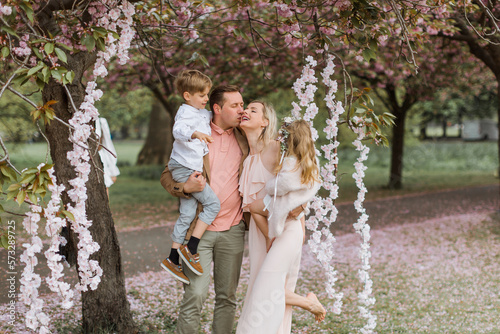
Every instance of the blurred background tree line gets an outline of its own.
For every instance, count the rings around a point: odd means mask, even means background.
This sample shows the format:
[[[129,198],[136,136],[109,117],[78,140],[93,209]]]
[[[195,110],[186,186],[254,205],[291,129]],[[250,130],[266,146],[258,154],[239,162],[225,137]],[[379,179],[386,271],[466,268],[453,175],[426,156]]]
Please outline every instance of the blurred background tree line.
[[[464,120],[473,119],[496,119],[496,111],[499,107],[495,87],[491,86],[490,90],[479,91],[477,95],[466,95],[455,92],[449,87],[433,93],[431,99],[415,102],[408,114],[408,125],[405,130],[405,136],[420,140],[446,138],[460,138]],[[155,98],[152,92],[143,86],[131,91],[121,85],[114,85],[106,88],[106,93],[97,104],[100,114],[108,120],[112,134],[113,140],[131,140],[144,141],[150,131],[155,131],[157,136],[165,135],[168,131],[170,120],[162,106]],[[25,143],[41,142],[43,139],[30,116],[31,109],[7,91],[4,98],[0,103],[0,132],[7,142],[20,144]],[[273,104],[280,117],[288,116],[291,109],[291,103],[295,98],[293,92],[285,87],[261,96],[251,92],[243,95],[247,103],[256,98],[264,98]],[[375,110],[379,115],[387,111],[391,112],[383,102],[383,97],[373,96],[375,101]],[[316,100],[319,107],[324,107],[324,91],[319,90]],[[326,114],[319,114],[317,123],[325,124]],[[340,136],[351,136],[350,131],[344,131],[341,127]],[[324,136],[320,131],[320,143],[326,143]],[[171,97],[179,105],[182,101],[176,96]],[[163,146],[169,146],[172,142],[163,142]],[[347,142],[343,140],[341,145],[348,146]],[[167,161],[157,160],[158,165]],[[406,87],[402,86],[398,90],[403,91]],[[139,164],[150,164],[146,161]],[[392,140],[391,133],[388,138]]]

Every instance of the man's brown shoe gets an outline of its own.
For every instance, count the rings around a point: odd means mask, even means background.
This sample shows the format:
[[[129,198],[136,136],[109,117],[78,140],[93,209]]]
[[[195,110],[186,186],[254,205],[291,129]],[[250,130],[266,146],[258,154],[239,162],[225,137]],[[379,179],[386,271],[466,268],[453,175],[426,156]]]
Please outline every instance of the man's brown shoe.
[[[199,262],[199,255],[198,253],[194,254],[194,255],[190,252],[188,247],[184,245],[181,245],[178,250],[180,257],[188,267],[191,270],[197,275],[199,276],[203,274],[203,270],[201,265]]]
[[[166,259],[162,261],[161,266],[163,269],[170,273],[173,277],[182,282],[186,284],[190,284],[189,278],[183,273],[182,266],[180,265],[176,265],[168,258],[166,258]]]

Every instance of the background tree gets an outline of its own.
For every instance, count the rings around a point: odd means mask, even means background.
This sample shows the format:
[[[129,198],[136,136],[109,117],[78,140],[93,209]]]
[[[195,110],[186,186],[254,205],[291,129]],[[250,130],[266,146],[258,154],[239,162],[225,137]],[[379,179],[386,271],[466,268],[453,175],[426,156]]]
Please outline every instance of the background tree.
[[[426,17],[429,27],[428,32],[444,38],[460,42],[468,47],[470,53],[484,64],[491,72],[496,79],[497,97],[500,97],[500,26],[497,24],[500,17],[500,3],[496,0],[484,2],[477,0],[469,1],[452,1],[445,3],[441,10],[437,13],[431,11]],[[498,143],[498,155],[500,160],[500,137]],[[497,114],[500,120],[500,105]],[[500,123],[498,123],[499,131],[500,133]]]
[[[388,188],[401,189],[403,185],[403,166],[404,140],[406,129],[406,120],[410,110],[420,102],[433,99],[435,91],[446,88],[450,91],[460,92],[466,86],[465,94],[477,89],[478,80],[471,80],[478,71],[473,61],[460,48],[456,43],[425,43],[418,51],[417,63],[419,64],[419,74],[409,65],[399,49],[398,40],[390,39],[384,42],[385,46],[383,53],[369,63],[365,63],[360,66],[364,69],[351,71],[355,75],[373,88],[374,92],[389,112],[395,116],[391,142],[391,161]],[[448,80],[452,76],[457,79]]]

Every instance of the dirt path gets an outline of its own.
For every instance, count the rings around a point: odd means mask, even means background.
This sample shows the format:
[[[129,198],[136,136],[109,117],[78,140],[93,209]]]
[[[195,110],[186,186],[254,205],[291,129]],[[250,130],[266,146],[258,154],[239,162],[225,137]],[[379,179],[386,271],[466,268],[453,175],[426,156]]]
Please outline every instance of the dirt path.
[[[409,195],[365,202],[365,208],[370,216],[369,223],[374,230],[387,226],[413,223],[435,218],[465,213],[475,212],[494,211],[500,209],[500,189],[498,185],[484,186]],[[170,235],[173,223],[171,225],[140,230],[118,233],[119,240],[122,252],[122,259],[126,277],[130,277],[140,272],[161,270],[159,263],[166,256],[171,244]],[[337,206],[339,210],[338,223],[331,227],[336,235],[353,232],[352,224],[356,221],[356,214],[352,203],[344,203]],[[9,302],[8,295],[8,287],[7,254],[6,250],[0,250],[0,265],[2,269],[0,273],[0,303]],[[38,268],[46,268],[39,273],[45,277],[48,273],[44,259],[40,256]],[[67,277],[76,282],[76,273],[72,268],[65,270]],[[41,284],[40,293],[48,292],[45,284]],[[17,283],[23,266],[17,266]],[[17,261],[20,255],[20,249],[17,254]]]

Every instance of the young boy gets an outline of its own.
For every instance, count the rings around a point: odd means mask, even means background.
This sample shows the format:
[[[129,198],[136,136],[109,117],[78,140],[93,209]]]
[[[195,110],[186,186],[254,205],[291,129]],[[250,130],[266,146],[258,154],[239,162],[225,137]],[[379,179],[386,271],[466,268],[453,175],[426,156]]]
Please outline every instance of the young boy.
[[[207,143],[213,142],[210,124],[212,117],[212,113],[204,108],[209,99],[208,94],[211,88],[212,83],[209,77],[196,70],[185,70],[178,75],[175,81],[175,87],[182,96],[185,102],[177,112],[173,129],[174,143],[168,166],[173,178],[177,182],[185,182],[191,174],[197,171],[201,172],[203,167],[203,158],[208,152]],[[203,270],[199,262],[199,255],[197,249],[200,238],[217,215],[220,209],[220,201],[207,183],[201,192],[192,193],[190,198],[180,198],[179,217],[175,224],[172,236],[173,243],[169,257],[162,261],[161,267],[185,284],[189,284],[189,279],[182,271],[180,260],[184,261],[188,268],[198,275],[202,275]],[[187,244],[182,244],[191,223],[195,218],[198,202],[202,204],[203,210],[199,215],[192,235]]]

